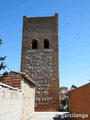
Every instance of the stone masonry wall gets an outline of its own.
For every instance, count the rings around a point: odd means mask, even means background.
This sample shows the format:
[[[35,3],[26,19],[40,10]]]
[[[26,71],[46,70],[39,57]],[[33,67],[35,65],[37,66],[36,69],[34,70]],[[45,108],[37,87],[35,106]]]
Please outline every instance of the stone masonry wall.
[[[18,89],[10,87],[10,86],[0,83],[0,120],[20,120],[21,114],[21,93]]]
[[[21,71],[26,73],[27,74],[36,82],[38,86],[36,90],[35,99],[35,110],[38,111],[57,111],[59,106],[59,85],[58,64],[58,16],[56,13],[55,16],[47,17],[41,17],[29,18],[24,16],[23,23],[23,31],[22,50],[21,67]],[[37,40],[37,49],[32,49],[32,40],[35,39]],[[49,47],[48,49],[44,49],[44,41],[45,39],[49,40]]]

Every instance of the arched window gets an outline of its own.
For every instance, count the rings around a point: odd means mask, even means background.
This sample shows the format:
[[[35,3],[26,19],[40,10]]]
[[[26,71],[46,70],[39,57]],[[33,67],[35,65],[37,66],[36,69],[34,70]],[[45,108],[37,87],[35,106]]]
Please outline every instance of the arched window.
[[[33,39],[32,44],[32,49],[37,49],[37,40]]]
[[[44,42],[44,49],[48,49],[49,47],[49,40],[45,39]]]

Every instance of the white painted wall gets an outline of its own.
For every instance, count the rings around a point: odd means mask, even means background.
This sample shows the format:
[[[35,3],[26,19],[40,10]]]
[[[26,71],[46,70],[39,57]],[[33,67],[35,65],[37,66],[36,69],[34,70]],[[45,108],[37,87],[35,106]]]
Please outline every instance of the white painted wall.
[[[22,99],[21,100],[22,96],[21,98],[21,92],[17,89],[11,87],[7,85],[0,83],[0,120],[20,120],[21,113],[21,109]]]
[[[27,120],[31,115],[34,111],[35,103],[35,86],[34,86],[28,82],[23,79],[22,82],[21,86],[22,96],[22,115],[21,120]]]

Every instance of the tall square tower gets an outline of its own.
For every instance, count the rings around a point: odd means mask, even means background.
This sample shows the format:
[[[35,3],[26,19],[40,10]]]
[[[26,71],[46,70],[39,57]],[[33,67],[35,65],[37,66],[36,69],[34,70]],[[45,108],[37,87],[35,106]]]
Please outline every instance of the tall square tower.
[[[55,16],[45,17],[29,17],[31,18],[24,16],[23,19],[23,29],[22,44],[22,48],[21,67],[21,71],[24,72],[30,76],[37,84],[36,92],[35,97],[35,110],[38,111],[57,111],[59,106],[59,75],[58,68],[59,70],[58,59],[58,14],[53,15]]]

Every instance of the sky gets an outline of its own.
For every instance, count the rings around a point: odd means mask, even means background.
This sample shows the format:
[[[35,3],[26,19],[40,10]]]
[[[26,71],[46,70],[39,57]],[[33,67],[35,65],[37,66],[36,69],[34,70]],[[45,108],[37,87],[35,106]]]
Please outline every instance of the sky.
[[[0,46],[0,56],[7,56],[6,60],[5,61],[6,65],[8,66],[10,70],[14,70],[20,71],[21,55],[22,32],[23,20],[23,16],[32,17],[52,16],[56,13],[60,14],[59,15],[59,20],[58,18],[59,26],[59,72],[60,86],[66,86],[70,88],[73,84],[77,86],[78,87],[85,84],[89,82],[90,78],[90,0],[37,0],[39,1],[33,0],[0,0],[0,37],[3,41],[3,45]],[[0,71],[0,73],[1,73],[5,71]]]

